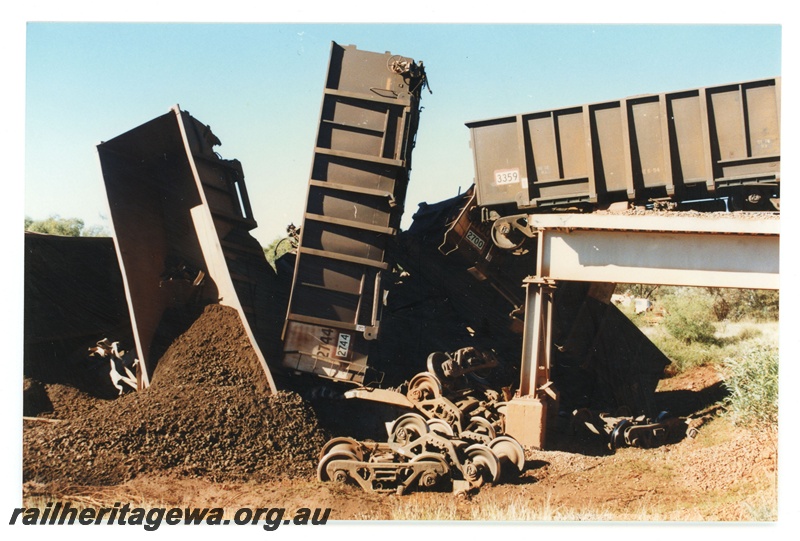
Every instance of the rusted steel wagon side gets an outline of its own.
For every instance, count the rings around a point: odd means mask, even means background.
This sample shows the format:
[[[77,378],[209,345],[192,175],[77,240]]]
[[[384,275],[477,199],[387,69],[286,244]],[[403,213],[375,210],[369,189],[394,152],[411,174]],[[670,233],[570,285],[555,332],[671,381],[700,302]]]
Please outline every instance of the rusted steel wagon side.
[[[283,365],[295,371],[315,374],[336,380],[364,383],[371,341],[377,337],[383,296],[381,277],[390,267],[386,252],[388,244],[397,234],[403,210],[419,113],[420,94],[426,83],[423,65],[409,58],[389,53],[379,54],[333,43],[325,87],[289,306],[284,329]]]
[[[779,207],[780,153],[780,109],[781,79],[775,78],[641,96],[516,115],[467,123],[471,133],[479,206],[512,204],[524,209],[547,209],[575,205],[593,208],[623,201],[642,202],[661,199],[676,202],[705,198],[727,197],[735,209],[773,209]]]
[[[266,357],[279,351],[277,332],[270,330],[279,327],[274,288],[275,276],[259,244],[249,233],[257,225],[252,213],[240,161],[223,159],[213,149],[221,143],[209,128],[176,105],[167,113],[99,145],[98,150],[114,232],[114,239],[124,283],[141,371],[138,375],[140,387],[146,387],[161,353],[187,326],[198,307],[208,303],[218,303],[236,308],[273,391],[275,387]]]

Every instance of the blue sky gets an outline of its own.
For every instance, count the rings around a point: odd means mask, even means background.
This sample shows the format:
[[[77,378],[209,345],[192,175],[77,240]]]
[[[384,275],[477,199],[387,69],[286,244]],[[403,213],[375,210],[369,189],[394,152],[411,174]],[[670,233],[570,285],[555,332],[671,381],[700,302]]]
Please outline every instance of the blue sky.
[[[27,24],[25,136],[25,214],[37,220],[52,214],[81,218],[89,225],[110,225],[95,145],[167,112],[176,103],[210,126],[222,142],[220,155],[241,160],[258,228],[253,234],[264,244],[283,233],[290,221],[300,225],[331,41],[356,45],[361,49],[407,55],[425,62],[433,94],[425,93],[404,220],[407,227],[419,201],[433,202],[450,197],[472,184],[473,168],[466,121],[630,96],[781,75],[781,29],[780,25],[458,24],[150,24],[46,22]]]

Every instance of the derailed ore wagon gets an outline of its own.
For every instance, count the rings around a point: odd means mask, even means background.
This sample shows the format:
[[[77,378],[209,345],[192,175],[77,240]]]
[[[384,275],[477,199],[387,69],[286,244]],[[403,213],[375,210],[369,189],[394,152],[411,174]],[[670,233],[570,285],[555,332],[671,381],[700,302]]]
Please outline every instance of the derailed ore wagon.
[[[414,114],[420,96],[404,92],[408,87],[418,92],[424,88],[424,75],[411,60],[334,46],[312,169],[306,213],[296,257],[292,293],[284,335],[283,365],[301,373],[314,374],[341,383],[358,384],[346,396],[395,406],[409,412],[387,425],[389,442],[380,444],[338,438],[321,452],[318,474],[321,480],[352,480],[368,490],[405,490],[449,480],[458,492],[499,478],[502,470],[519,473],[524,466],[523,446],[505,433],[505,410],[520,375],[513,361],[522,355],[523,303],[522,283],[533,267],[533,257],[515,258],[492,242],[491,225],[481,218],[474,189],[455,199],[420,209],[410,230],[401,234],[397,228],[402,211],[417,117],[400,122],[402,115]],[[567,407],[612,406],[655,416],[653,392],[668,360],[608,301],[614,285],[596,286],[565,283],[558,301],[559,340],[566,345],[561,375]],[[374,86],[384,64],[396,73],[395,88],[378,91]],[[543,446],[544,419],[539,419],[540,439],[535,446]],[[427,358],[425,370],[419,373],[419,359]],[[379,66],[375,75],[363,68],[368,65]],[[361,70],[349,72],[346,67],[360,64]]]
[[[543,448],[548,425],[562,418],[604,437],[611,449],[627,445],[648,447],[674,441],[694,432],[692,420],[656,410],[655,389],[669,360],[609,301],[616,282],[631,282],[738,287],[776,287],[777,236],[774,222],[756,227],[734,220],[698,222],[692,217],[624,217],[622,221],[598,215],[585,226],[591,239],[582,242],[581,232],[570,238],[569,214],[641,205],[645,209],[772,210],[779,209],[780,78],[648,96],[639,96],[612,102],[470,123],[476,170],[476,187],[463,196],[420,209],[410,230],[398,236],[392,255],[404,271],[386,298],[381,346],[394,342],[402,352],[424,341],[450,345],[427,356],[427,369],[394,390],[365,386],[348,392],[347,396],[395,404],[421,414],[389,426],[390,441],[405,438],[412,424],[422,439],[432,433],[470,442],[474,435],[516,437],[531,447]],[[405,490],[414,479],[432,479],[438,469],[404,466],[409,457],[402,447],[387,448],[354,441],[335,441],[320,459],[319,479],[357,479],[364,488],[376,489],[375,482]],[[520,365],[509,367],[521,384],[497,387],[494,395],[486,391],[487,375],[499,365],[498,350],[504,360],[521,359]],[[745,269],[729,255],[732,237],[765,255],[763,267]],[[414,321],[402,314],[432,297],[428,309],[441,316]],[[489,462],[465,457],[484,479],[492,478]],[[395,462],[390,479],[373,463]],[[477,486],[462,470],[454,475],[458,483]],[[641,245],[665,246],[655,257]],[[705,252],[727,255],[709,265]],[[687,248],[678,261],[670,254],[679,246]],[[460,350],[451,341],[460,331],[464,345]],[[555,263],[563,252],[565,271]],[[372,356],[370,363],[378,367],[383,359]],[[392,336],[396,323],[404,332]]]
[[[342,434],[321,449],[318,479],[353,482],[367,490],[383,491],[450,486],[460,492],[523,470],[525,463],[523,446],[543,447],[547,425],[574,410],[627,411],[645,420],[615,419],[607,435],[611,446],[658,444],[675,425],[657,418],[653,391],[668,361],[609,301],[614,279],[584,281],[580,276],[547,284],[547,295],[533,294],[547,247],[527,216],[518,212],[576,206],[589,211],[617,198],[634,201],[671,194],[666,181],[652,181],[650,168],[629,175],[634,190],[601,188],[611,169],[594,162],[578,181],[571,174],[527,183],[528,193],[518,193],[540,152],[506,137],[508,127],[520,137],[532,132],[515,121],[483,121],[472,127],[477,187],[450,200],[420,207],[408,232],[399,231],[426,74],[422,63],[399,55],[372,53],[333,43],[326,81],[303,221],[296,253],[287,254],[278,269],[290,262],[291,278],[274,273],[250,232],[255,226],[240,163],[223,159],[212,149],[221,143],[208,127],[175,106],[169,113],[98,146],[139,364],[139,387],[146,387],[160,350],[185,328],[203,304],[219,302],[236,308],[272,389],[324,380],[353,400],[330,403],[341,424],[360,424],[360,419],[347,418],[345,403],[384,404],[396,414],[386,423],[388,442],[360,441]],[[770,132],[773,122],[747,117],[744,144],[747,154],[721,177],[695,182],[674,182],[675,174],[692,170],[689,163],[670,167],[676,194],[731,187],[752,205],[777,197],[777,144]],[[757,102],[769,111],[770,95],[780,84],[737,85],[751,115]],[[677,141],[681,157],[693,147],[682,131],[668,131],[662,140]],[[738,122],[703,124],[716,136]],[[604,140],[596,142],[606,160],[618,152]],[[484,157],[503,162],[484,175]],[[706,100],[684,102],[703,109],[713,93],[701,91]],[[571,164],[562,148],[553,164]],[[641,166],[642,151],[623,153]],[[626,103],[619,111],[638,111],[637,102]],[[754,137],[758,125],[768,132],[763,141]],[[733,147],[710,144],[710,154]],[[536,396],[520,408],[516,397]],[[644,98],[645,110],[661,100]],[[563,182],[554,193],[539,190]],[[514,156],[525,156],[525,164],[511,163]],[[556,138],[570,132],[558,124]],[[732,164],[716,162],[709,171]],[[509,188],[496,199],[490,193]],[[609,429],[600,419],[597,431]]]
[[[248,233],[258,225],[253,217],[240,162],[221,158],[213,149],[221,143],[208,127],[176,106],[166,114],[99,145],[98,151],[109,204],[119,265],[122,272],[139,363],[137,375],[140,387],[147,387],[161,353],[197,317],[202,306],[209,303],[219,303],[237,310],[272,390],[276,389],[266,357],[276,349],[280,301],[275,296],[275,274],[264,258],[260,244]]]
[[[381,336],[395,264],[394,249],[404,208],[420,111],[420,99],[427,82],[423,64],[399,55],[372,53],[333,43],[327,75],[303,221],[296,253],[291,293],[283,335],[282,367],[344,383],[364,385],[371,390],[369,398],[411,411],[387,425],[388,441],[380,444],[345,438],[333,439],[321,452],[318,473],[320,480],[354,481],[365,489],[403,491],[413,487],[434,487],[450,481],[457,490],[480,486],[485,480],[498,481],[503,460],[521,469],[524,464],[524,450],[515,440],[497,435],[491,421],[499,421],[495,405],[499,395],[486,388],[480,397],[467,396],[472,389],[463,389],[462,399],[481,409],[486,416],[467,416],[465,410],[442,396],[443,384],[435,374],[424,372],[413,377],[407,393],[375,388],[383,382],[379,351],[390,346]],[[467,374],[490,366],[494,361],[473,350],[458,351],[455,359],[478,364],[464,367]],[[446,355],[428,368],[434,371],[452,363],[454,359]]]
[[[547,212],[570,207],[592,210],[618,203],[646,204],[664,208],[686,206],[697,200],[725,200],[730,210],[776,210],[780,200],[780,114],[781,78],[766,79],[662,93],[627,97],[622,99],[469,122],[476,177],[478,203],[483,207],[517,208],[535,212]]]
[[[109,378],[109,359],[85,358],[87,349],[106,337],[114,337],[124,343],[133,343],[127,304],[113,240],[106,237],[71,237],[25,232],[24,339],[24,376],[42,384],[66,382],[75,387],[102,397],[114,397],[119,395]],[[35,415],[37,408],[24,401],[24,415]],[[25,397],[35,395],[38,386],[30,381]]]
[[[535,445],[543,441],[548,413],[561,397],[551,388],[558,371],[574,366],[582,351],[608,356],[613,379],[627,372],[620,359],[641,354],[628,333],[588,344],[591,333],[559,338],[560,313],[567,307],[562,298],[576,280],[595,290],[605,283],[631,283],[769,289],[778,289],[779,238],[776,215],[780,204],[780,77],[633,97],[611,101],[469,122],[480,219],[497,246],[516,253],[527,252],[534,254],[525,283],[525,329],[518,398],[507,410],[506,429]],[[607,413],[586,424],[592,431],[608,434],[609,445],[649,445],[670,439],[681,423],[663,416],[624,419]],[[602,327],[614,320],[615,310],[583,310],[582,320]],[[608,390],[650,391],[650,384],[616,386],[599,378]],[[664,210],[726,211],[726,215],[676,212],[656,213]],[[743,217],[739,210],[763,211],[756,220]],[[581,408],[579,417],[588,422],[589,411]],[[589,295],[607,304],[607,295]]]
[[[305,209],[297,253],[290,299],[283,335],[282,365],[295,370],[341,381],[366,384],[369,352],[378,336],[386,275],[392,265],[386,250],[398,232],[405,202],[412,154],[419,117],[421,92],[427,87],[424,67],[412,59],[388,53],[379,54],[333,43],[324,92]]]

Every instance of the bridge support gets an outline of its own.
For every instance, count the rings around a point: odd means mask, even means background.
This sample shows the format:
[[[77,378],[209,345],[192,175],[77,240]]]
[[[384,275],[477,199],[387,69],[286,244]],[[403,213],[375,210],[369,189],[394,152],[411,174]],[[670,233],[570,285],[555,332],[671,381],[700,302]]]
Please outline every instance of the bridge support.
[[[604,282],[755,289],[779,289],[779,220],[777,216],[758,219],[749,214],[738,217],[656,216],[549,214],[526,216],[528,236],[535,238],[537,245],[536,274],[526,280],[525,326],[519,392],[509,403],[506,415],[506,432],[525,446],[539,448],[544,446],[548,404],[557,402],[558,394],[550,379],[552,316],[552,291],[558,281]]]

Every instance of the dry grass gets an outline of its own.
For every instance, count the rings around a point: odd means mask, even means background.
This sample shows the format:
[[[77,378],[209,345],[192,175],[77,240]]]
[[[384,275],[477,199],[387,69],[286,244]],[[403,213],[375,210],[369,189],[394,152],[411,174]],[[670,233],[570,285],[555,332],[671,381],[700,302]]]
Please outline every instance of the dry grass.
[[[417,494],[397,501],[397,505],[393,507],[388,517],[371,514],[365,514],[357,518],[365,520],[386,520],[418,522],[429,521],[535,522],[570,521],[578,522],[589,521],[607,521],[616,520],[615,515],[601,505],[580,509],[554,503],[549,495],[539,502],[524,496],[515,495],[490,496],[477,502],[466,502],[460,501],[449,494]]]
[[[597,521],[608,521],[615,520],[615,517],[605,504],[600,503],[583,507],[574,507],[555,503],[550,493],[541,501],[532,501],[520,497],[500,498],[490,498],[482,501],[480,506],[474,509],[469,519],[483,521],[507,521],[520,522],[543,521],[569,521],[574,522]]]

